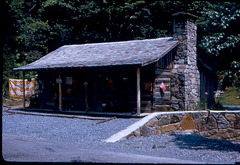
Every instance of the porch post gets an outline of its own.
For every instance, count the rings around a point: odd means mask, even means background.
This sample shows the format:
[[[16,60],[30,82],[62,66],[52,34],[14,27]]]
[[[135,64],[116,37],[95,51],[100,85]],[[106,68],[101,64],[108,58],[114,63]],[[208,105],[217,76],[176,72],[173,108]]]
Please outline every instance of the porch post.
[[[97,86],[96,77],[96,72],[94,72],[94,95],[93,93],[94,97],[93,95],[94,99],[93,97],[94,101],[94,109],[97,109],[97,88],[96,84]]]
[[[22,84],[23,90],[23,109],[25,109],[25,73],[26,72],[22,71],[23,81],[23,86]]]
[[[88,102],[88,84],[87,79],[87,75],[85,72],[85,80],[84,84],[85,88],[85,110],[87,114],[89,109]]]
[[[89,109],[88,102],[88,90],[87,92],[88,88],[87,85],[88,87],[88,83],[86,82],[84,83],[85,89],[85,110],[87,114]]]
[[[61,82],[62,84],[61,80],[61,76],[59,72],[59,82],[60,80],[59,85],[59,110],[62,111],[62,87]]]
[[[139,116],[140,115],[141,105],[141,100],[140,85],[140,67],[138,67],[137,70],[137,115]]]

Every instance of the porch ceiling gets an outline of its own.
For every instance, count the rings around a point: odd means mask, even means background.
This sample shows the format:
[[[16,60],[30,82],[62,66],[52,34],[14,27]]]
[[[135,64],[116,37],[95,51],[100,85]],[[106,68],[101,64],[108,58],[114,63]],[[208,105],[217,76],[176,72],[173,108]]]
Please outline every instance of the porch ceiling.
[[[151,39],[116,42],[100,43],[89,44],[73,45],[65,45],[55,50],[43,57],[36,61],[24,66],[18,68],[14,68],[15,71],[41,69],[54,68],[77,67],[90,67],[105,66],[128,65],[139,65],[144,66],[152,63],[157,61],[171,50],[178,45],[179,41],[175,40],[171,37],[165,37],[163,38]]]

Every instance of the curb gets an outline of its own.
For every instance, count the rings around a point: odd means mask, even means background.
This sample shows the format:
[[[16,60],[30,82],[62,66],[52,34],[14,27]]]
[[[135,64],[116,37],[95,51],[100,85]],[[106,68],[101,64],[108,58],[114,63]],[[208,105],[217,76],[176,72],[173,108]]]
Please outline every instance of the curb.
[[[45,113],[35,112],[28,112],[17,110],[10,109],[6,112],[8,112],[16,114],[30,115],[41,116],[55,117],[70,118],[86,119],[91,120],[105,120],[110,118],[107,117],[94,117],[86,116],[74,115],[58,114],[49,113],[43,112]]]
[[[79,116],[86,117],[84,116],[91,117],[97,117],[107,119],[116,116],[118,118],[142,118],[148,115],[150,113],[143,113],[139,116],[135,114],[127,113],[129,114],[124,113],[120,113],[102,112],[97,112],[93,111],[89,112],[75,111],[55,111],[51,109],[41,109],[25,108],[27,109],[20,108],[8,107],[3,105],[3,107],[5,107],[9,109],[10,110],[18,111],[21,112],[34,113],[38,114],[36,113],[48,114],[46,113],[53,114],[69,115],[74,116]]]

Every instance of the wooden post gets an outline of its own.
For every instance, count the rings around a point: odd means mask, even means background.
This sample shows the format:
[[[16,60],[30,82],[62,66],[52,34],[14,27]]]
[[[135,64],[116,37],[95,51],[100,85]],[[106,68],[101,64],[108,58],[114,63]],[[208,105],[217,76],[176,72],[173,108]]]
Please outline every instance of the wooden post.
[[[94,72],[94,91],[93,96],[94,94],[93,98],[94,96],[93,100],[94,98],[94,109],[97,109],[97,88],[96,75],[97,77],[96,72]]]
[[[141,107],[141,100],[140,85],[140,67],[138,67],[137,70],[137,115],[139,116],[140,115]]]
[[[84,83],[85,89],[85,109],[86,113],[87,113],[89,109],[88,102],[88,90],[87,92],[88,88],[87,85],[88,87],[88,83],[86,82]]]
[[[88,102],[88,84],[87,79],[88,81],[87,74],[86,72],[85,74],[85,80],[84,84],[85,88],[85,110],[87,114],[89,109]]]
[[[23,90],[23,109],[25,109],[25,73],[26,72],[22,71],[23,81],[23,86],[22,84]]]
[[[59,110],[62,111],[62,85],[60,84],[62,84],[60,72],[59,74]]]
[[[117,98],[117,87],[116,89],[117,84],[117,80],[116,75],[118,73],[114,74],[113,75],[113,88],[114,98],[114,102]]]

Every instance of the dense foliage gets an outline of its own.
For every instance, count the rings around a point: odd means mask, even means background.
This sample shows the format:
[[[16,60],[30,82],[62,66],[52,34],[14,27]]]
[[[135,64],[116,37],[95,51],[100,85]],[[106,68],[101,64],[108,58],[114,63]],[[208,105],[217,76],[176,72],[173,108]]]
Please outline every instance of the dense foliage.
[[[4,28],[3,41],[3,74],[8,77],[17,78],[22,76],[17,72],[13,72],[12,69],[19,66],[25,65],[38,59],[50,52],[63,45],[70,44],[78,44],[100,42],[154,38],[168,36],[172,36],[172,18],[171,16],[174,12],[183,11],[189,12],[199,16],[198,23],[199,56],[209,60],[203,60],[218,71],[229,69],[232,61],[239,61],[240,25],[239,19],[240,9],[239,3],[233,2],[223,2],[219,3],[212,1],[169,1],[147,0],[143,1],[137,0],[43,0],[6,0],[3,7],[6,24]],[[7,82],[5,78],[3,84],[3,88],[7,88]],[[28,73],[29,76],[34,73]]]
[[[239,21],[240,17],[240,5],[236,3],[232,3],[226,2],[225,3],[211,4],[207,8],[203,8],[202,15],[203,16],[199,18],[198,23],[199,21],[199,26],[202,27],[204,32],[200,46],[201,46],[205,49],[207,53],[217,56],[222,53],[221,52],[221,51],[235,47],[239,43],[240,39],[239,27],[240,27]]]
[[[236,86],[240,86],[240,76],[239,78],[240,70],[239,64],[240,60],[240,3],[232,2],[221,2],[217,3],[209,3],[208,7],[204,8],[201,12],[201,15],[198,20],[198,27],[200,31],[199,35],[201,37],[199,41],[198,48],[198,52],[202,59],[205,59],[205,62],[217,71],[221,78],[224,74],[224,86],[229,86],[233,85]]]

